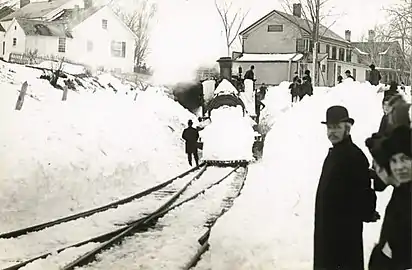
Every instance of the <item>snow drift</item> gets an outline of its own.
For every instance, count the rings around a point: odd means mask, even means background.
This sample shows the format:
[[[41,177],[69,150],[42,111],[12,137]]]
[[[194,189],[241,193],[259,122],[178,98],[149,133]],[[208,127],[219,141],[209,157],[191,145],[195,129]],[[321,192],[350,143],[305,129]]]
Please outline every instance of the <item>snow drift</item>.
[[[0,155],[0,231],[6,231],[56,218],[93,207],[98,206],[137,192],[160,181],[164,181],[187,169],[183,143],[180,137],[187,120],[191,118],[195,121],[194,116],[175,102],[165,96],[161,90],[152,88],[140,93],[136,101],[129,97],[115,94],[111,91],[70,93],[67,101],[61,102],[62,92],[51,87],[47,81],[35,79],[39,72],[13,65],[14,72],[2,70],[2,77],[15,84],[0,83],[0,113],[1,117],[0,140],[2,144]],[[26,96],[22,111],[13,110],[22,79],[29,81],[28,93],[38,96],[38,100]]]

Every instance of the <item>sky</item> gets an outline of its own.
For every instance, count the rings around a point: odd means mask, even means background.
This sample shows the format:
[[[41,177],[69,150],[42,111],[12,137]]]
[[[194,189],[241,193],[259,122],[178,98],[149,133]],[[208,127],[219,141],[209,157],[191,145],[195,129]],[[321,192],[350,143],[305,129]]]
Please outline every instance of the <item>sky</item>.
[[[200,65],[204,66],[213,65],[219,57],[226,56],[225,42],[223,32],[223,26],[215,7],[214,0],[153,0],[158,2],[158,13],[152,31],[150,46],[150,54],[146,62],[156,71],[154,80],[160,83],[172,83],[176,81],[192,80],[195,69]],[[352,30],[352,41],[357,41],[377,24],[385,23],[386,19],[384,8],[399,2],[401,0],[329,0],[326,9],[331,9],[334,16],[327,18],[323,25],[329,26],[336,21],[330,28],[335,32],[343,37],[346,30]],[[274,9],[285,11],[282,5],[284,0],[233,0],[233,4],[236,8],[241,7],[249,12],[245,20],[244,28],[253,23]]]

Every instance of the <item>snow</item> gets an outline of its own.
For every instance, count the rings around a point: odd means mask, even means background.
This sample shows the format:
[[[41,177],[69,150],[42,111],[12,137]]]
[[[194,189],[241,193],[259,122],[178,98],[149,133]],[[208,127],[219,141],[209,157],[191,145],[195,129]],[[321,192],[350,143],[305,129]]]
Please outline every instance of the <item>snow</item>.
[[[102,205],[138,192],[170,178],[188,169],[181,133],[189,119],[196,121],[195,116],[174,101],[165,96],[162,89],[150,88],[145,92],[141,92],[135,102],[133,98],[104,91],[95,93],[85,92],[80,93],[70,92],[67,101],[61,102],[62,91],[53,89],[47,81],[35,78],[42,72],[16,65],[2,64],[0,76],[15,84],[0,82],[0,112],[1,118],[0,139],[1,143],[0,158],[0,232],[5,232],[68,215]],[[22,111],[14,111],[20,83],[25,80],[29,83],[28,92],[40,96],[40,101],[26,96]]]
[[[237,96],[238,90],[228,81],[229,80],[223,79],[218,86],[214,91],[214,95],[225,94],[236,94]]]
[[[240,98],[243,102],[245,106],[246,112],[247,110],[248,115],[252,116],[256,116],[255,107],[255,99],[254,82],[251,80],[248,79],[244,80],[245,89],[244,92],[240,92],[239,95]]]
[[[273,54],[263,54],[265,53],[259,54],[260,53],[253,54],[244,53],[242,56],[237,59],[236,58],[236,62],[244,62],[265,61],[296,61],[300,60],[303,56],[302,54],[297,53],[293,53]]]
[[[197,118],[168,97],[169,89],[151,86],[136,96],[119,95],[95,85],[92,78],[85,79],[87,85],[99,90],[94,93],[88,89],[70,93],[67,101],[61,102],[62,91],[52,88],[47,81],[37,79],[42,71],[0,62],[0,147],[0,233],[51,220],[108,203],[141,191],[166,180],[188,169],[181,133],[189,118],[197,125]],[[210,239],[211,248],[196,269],[248,269],[311,269],[312,263],[314,198],[323,161],[330,146],[326,136],[325,126],[319,123],[325,119],[326,108],[335,105],[345,105],[355,120],[352,135],[354,142],[371,158],[364,144],[365,139],[378,129],[382,113],[381,102],[383,94],[368,83],[346,81],[333,88],[320,87],[314,88],[314,95],[292,105],[288,81],[269,88],[264,103],[266,107],[261,114],[261,129],[265,136],[265,146],[262,160],[249,166],[248,179],[240,197],[236,199],[233,207],[221,218],[213,229]],[[147,269],[180,269],[199,248],[197,240],[206,230],[204,224],[210,216],[220,211],[222,199],[226,196],[234,178],[230,177],[220,185],[210,190],[196,200],[174,210],[159,221],[159,227],[127,238],[122,246],[115,247],[99,255],[99,261],[82,269],[128,269],[132,266]],[[159,206],[162,202],[154,194],[120,207],[14,239],[0,239],[0,266],[7,266],[17,261],[112,230],[117,224],[137,218]],[[202,157],[209,160],[252,160],[252,147],[255,135],[251,118],[243,115],[241,107],[223,106],[212,111],[210,122],[200,134],[204,143]],[[24,269],[57,269],[95,247],[96,242],[30,263]],[[179,199],[185,199],[226,174],[231,169],[211,168]],[[371,249],[378,238],[381,226],[380,222],[364,224],[365,263],[367,263]],[[97,81],[106,87],[109,83],[121,93],[128,93],[131,86],[108,74],[100,74]],[[14,110],[19,88],[24,81],[28,82],[28,93],[21,111]],[[392,189],[378,194],[378,211],[383,214]],[[224,79],[214,94],[238,93],[236,89]],[[171,188],[179,189],[194,173],[174,183]],[[411,101],[410,90],[405,95]]]
[[[226,161],[239,160],[245,160],[249,161],[253,159],[252,149],[254,140],[254,131],[248,116],[243,116],[242,107],[240,106],[235,107],[223,106],[215,109],[211,112],[211,123],[207,125],[200,135],[203,142],[203,160],[210,160]]]
[[[306,97],[295,106],[286,108],[282,100],[277,100],[271,97],[274,89],[269,89],[266,102],[269,111],[277,111],[283,107],[285,112],[271,119],[267,117],[273,124],[271,131],[266,136],[264,153],[261,162],[250,166],[248,177],[244,190],[230,211],[220,219],[213,229],[210,239],[211,248],[209,257],[211,269],[295,269],[312,269],[314,199],[323,161],[331,144],[327,140],[325,127],[319,123],[324,120],[327,107],[339,104],[346,106],[350,114],[355,120],[352,135],[354,142],[371,158],[363,141],[377,130],[382,113],[381,105],[382,95],[376,93],[376,88],[367,83],[347,82],[331,89],[328,93],[316,87],[313,97]],[[373,244],[377,241],[381,225],[380,221],[376,223],[364,223],[365,263],[367,263]],[[378,210],[382,216],[391,192],[390,188],[383,193],[378,193]],[[285,91],[281,84],[277,89]]]

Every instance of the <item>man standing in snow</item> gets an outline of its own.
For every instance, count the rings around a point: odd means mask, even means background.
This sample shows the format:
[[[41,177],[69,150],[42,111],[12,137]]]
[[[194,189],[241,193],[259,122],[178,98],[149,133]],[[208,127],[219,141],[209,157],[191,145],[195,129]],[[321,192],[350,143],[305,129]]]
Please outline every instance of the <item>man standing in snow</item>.
[[[186,128],[183,132],[182,137],[185,141],[185,149],[188,156],[188,161],[190,166],[192,166],[192,154],[194,158],[197,166],[199,165],[198,149],[198,145],[199,133],[194,127],[193,129],[193,121],[189,119],[188,124],[188,128]]]
[[[372,83],[370,84],[375,86],[379,85],[379,81],[381,80],[381,76],[379,71],[375,69],[375,65],[373,64],[372,63],[369,67],[371,68],[369,82]]]
[[[371,187],[371,180],[369,174],[369,163],[367,158],[364,154],[352,141],[350,132],[355,119],[350,118],[347,109],[342,106],[331,106],[326,113],[326,121],[321,123],[327,126],[327,135],[333,146],[329,152],[324,162],[316,194],[314,234],[314,270],[364,270],[363,237],[363,222],[375,222],[379,217],[375,210],[376,204],[376,196]]]
[[[251,65],[250,69],[245,73],[244,77],[245,81],[247,79],[249,79],[255,82],[256,80],[255,81],[254,68],[255,68],[254,65]]]

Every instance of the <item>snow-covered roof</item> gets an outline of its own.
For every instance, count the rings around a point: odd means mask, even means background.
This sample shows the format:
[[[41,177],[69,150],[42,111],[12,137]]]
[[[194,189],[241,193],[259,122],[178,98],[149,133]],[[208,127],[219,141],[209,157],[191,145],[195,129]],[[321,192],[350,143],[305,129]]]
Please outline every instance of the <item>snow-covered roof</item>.
[[[368,55],[369,54],[365,52],[360,50],[359,48],[355,47],[355,51],[356,51],[360,54],[364,55]]]
[[[390,48],[389,46],[384,52],[381,52],[378,54],[383,55],[387,54]]]
[[[3,21],[11,20],[14,18],[40,18],[59,8],[68,2],[66,1],[68,0],[54,0],[56,1],[34,2],[30,3],[23,7],[8,15],[1,19]]]
[[[20,18],[18,19],[17,20],[18,24],[20,25],[27,36],[48,36],[67,37],[72,38],[71,34],[67,31],[65,29],[64,25],[60,23],[56,22],[45,22],[37,20],[32,20]]]
[[[279,62],[296,61],[300,60],[303,56],[302,54],[296,53],[288,53],[280,54],[282,53],[274,54],[263,54],[265,53],[259,54],[260,53],[252,54],[244,53],[235,61],[240,62]]]

